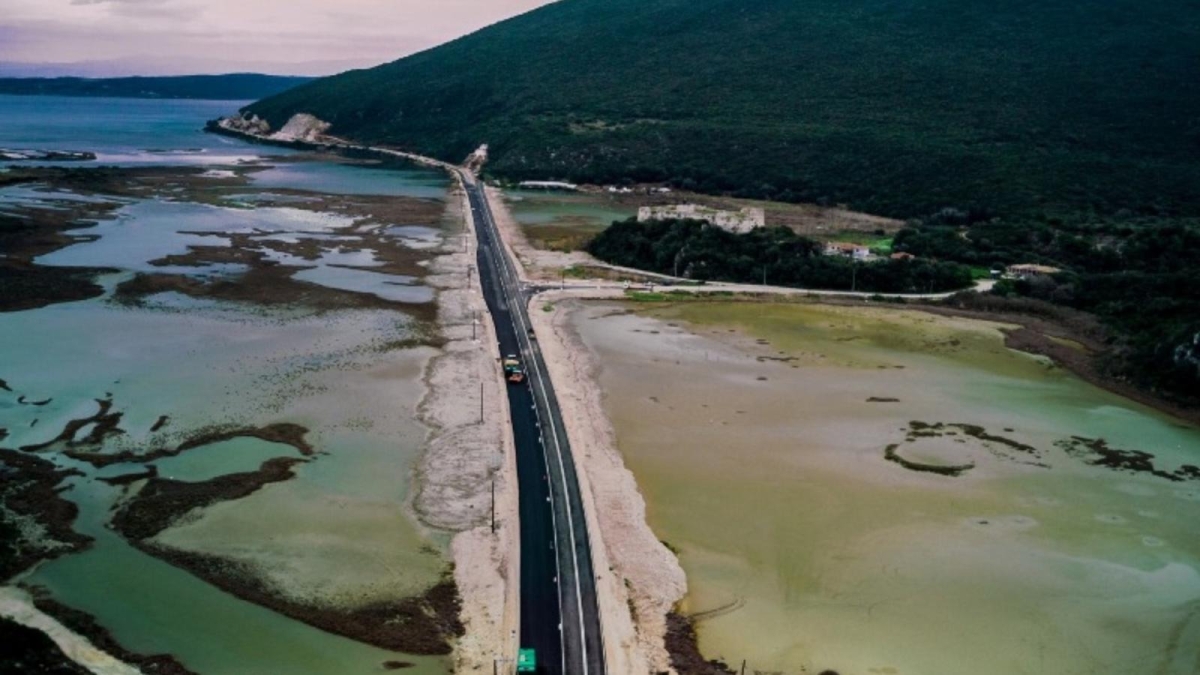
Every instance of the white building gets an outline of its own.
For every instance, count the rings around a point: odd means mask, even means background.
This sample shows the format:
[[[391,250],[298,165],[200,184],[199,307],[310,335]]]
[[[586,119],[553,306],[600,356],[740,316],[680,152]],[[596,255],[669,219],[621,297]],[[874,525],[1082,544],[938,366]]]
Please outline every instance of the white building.
[[[578,191],[578,185],[572,183],[556,181],[523,181],[518,184],[518,188],[527,189],[560,190],[571,191]]]
[[[872,255],[869,248],[865,246],[857,244],[845,242],[826,242],[824,250],[824,255],[829,256],[834,256],[851,258],[856,261],[866,261],[872,259]]]
[[[694,204],[680,204],[678,205],[640,207],[638,214],[639,222],[680,219],[701,220],[734,233],[743,233],[765,226],[765,211],[760,208],[745,208],[738,211],[721,210]]]

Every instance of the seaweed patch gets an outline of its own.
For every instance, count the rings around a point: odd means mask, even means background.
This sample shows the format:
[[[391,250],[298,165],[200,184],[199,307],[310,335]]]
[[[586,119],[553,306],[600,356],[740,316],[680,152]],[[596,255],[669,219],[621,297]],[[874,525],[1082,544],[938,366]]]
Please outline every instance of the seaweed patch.
[[[970,463],[958,465],[943,465],[923,463],[906,459],[898,454],[899,443],[886,446],[884,455],[885,459],[911,471],[929,473],[953,477],[959,476],[975,467],[975,463]]]
[[[1082,460],[1088,465],[1108,468],[1112,470],[1130,473],[1147,473],[1174,482],[1200,480],[1200,467],[1188,464],[1183,465],[1173,472],[1158,468],[1154,462],[1155,456],[1151,453],[1139,450],[1128,450],[1109,447],[1106,440],[1073,436],[1069,438],[1055,443],[1071,457]]]

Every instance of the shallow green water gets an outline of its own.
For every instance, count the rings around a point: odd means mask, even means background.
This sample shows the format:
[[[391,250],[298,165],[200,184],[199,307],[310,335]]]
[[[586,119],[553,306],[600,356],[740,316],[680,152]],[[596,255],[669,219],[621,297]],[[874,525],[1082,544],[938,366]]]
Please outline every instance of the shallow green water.
[[[637,208],[621,205],[606,195],[576,194],[521,190],[505,190],[506,202],[515,220],[524,227],[535,229],[541,226],[554,226],[579,229],[583,231],[598,231],[604,229],[614,221],[626,219],[636,214]]]
[[[96,399],[110,393],[128,433],[111,444],[113,448],[143,449],[145,442],[171,444],[186,433],[213,423],[252,425],[291,420],[311,427],[309,439],[323,454],[301,468],[293,482],[269,486],[252,500],[299,499],[301,503],[341,502],[305,513],[304,521],[292,521],[286,511],[264,514],[251,503],[229,503],[243,529],[257,540],[292,531],[298,539],[290,557],[304,560],[303,542],[338,535],[355,521],[343,518],[344,509],[358,504],[391,505],[392,517],[387,532],[356,532],[365,547],[398,548],[404,573],[389,586],[414,593],[437,579],[444,561],[421,551],[441,544],[421,533],[404,508],[409,493],[408,470],[420,450],[425,432],[410,412],[420,395],[420,365],[428,355],[420,352],[379,355],[372,343],[406,336],[404,315],[382,312],[357,312],[288,319],[264,318],[229,310],[176,312],[121,309],[98,300],[0,316],[0,340],[7,346],[0,358],[0,371],[16,390],[44,392],[54,400],[40,408],[15,404],[16,394],[0,396],[0,420],[14,431],[13,445],[52,438],[66,420],[92,414]],[[326,634],[232,598],[181,571],[135,551],[104,527],[116,490],[89,479],[78,479],[68,497],[81,503],[80,529],[99,538],[95,549],[44,565],[26,581],[49,588],[57,599],[93,614],[129,648],[171,652],[200,673],[313,673],[373,672],[387,653]],[[265,458],[296,455],[292,448],[251,438],[203,446],[157,463],[163,476],[192,481],[256,468]],[[378,578],[357,575],[351,564],[343,568],[353,584],[378,585]],[[443,672],[446,664],[434,658],[416,672]],[[161,414],[171,416],[167,426],[155,434],[148,431]],[[337,549],[307,550],[315,565]],[[381,363],[397,378],[390,381],[370,373]],[[106,468],[105,476],[138,469],[136,464]],[[354,384],[358,373],[368,384]]]
[[[130,547],[104,526],[103,506],[112,500],[116,490],[91,481],[78,481],[70,496],[82,506],[79,530],[97,538],[96,545],[88,552],[52,561],[26,581],[44,587],[63,602],[97,616],[123,646],[141,653],[174,653],[187,667],[202,673],[235,673],[249,675],[274,675],[282,672],[328,675],[378,672],[380,664],[398,655],[323,632],[220,592],[189,574]],[[425,673],[446,672],[442,659],[404,657],[419,664],[412,672]]]
[[[176,456],[154,462],[163,478],[188,482],[200,482],[231,473],[255,471],[265,461],[278,457],[297,456],[296,450],[287,445],[264,441],[254,438],[237,438],[198,447]]]
[[[295,479],[266,486],[249,497],[199,510],[159,535],[161,543],[241,561],[285,595],[324,606],[353,606],[364,599],[393,600],[421,591],[440,579],[447,563],[445,538],[422,529],[408,507],[414,464],[424,446],[427,429],[416,420],[423,370],[434,350],[386,347],[413,338],[414,319],[402,311],[359,310],[323,312],[198,300],[169,292],[147,298],[143,307],[126,307],[101,298],[0,315],[0,376],[16,391],[0,393],[0,426],[12,432],[2,445],[14,448],[53,439],[68,421],[93,415],[102,401],[110,401],[123,433],[104,442],[104,452],[168,449],[213,426],[252,427],[284,422],[304,425],[317,454],[296,468]],[[415,662],[414,674],[447,673],[448,659],[399,655],[334,636],[245,602],[129,546],[106,525],[123,490],[94,479],[142,470],[140,461],[99,470],[50,452],[45,457],[85,472],[63,496],[81,505],[77,529],[97,538],[93,549],[43,564],[23,581],[47,588],[57,600],[91,614],[131,651],[172,654],[201,675],[324,675],[379,672],[387,659]],[[161,256],[186,253],[189,245],[227,246],[227,232],[251,233],[257,238],[316,239],[325,250],[318,261],[279,260],[308,268],[306,281],[420,302],[432,301],[433,291],[413,278],[336,267],[375,265],[373,252],[352,250],[353,238],[330,232],[351,222],[343,216],[289,208],[251,208],[253,199],[227,207],[153,200],[128,200],[115,217],[83,232],[99,239],[70,246],[37,260],[41,265],[105,265],[119,270],[98,280],[109,291],[134,272],[237,275],[238,265],[166,268],[148,264]],[[290,154],[197,133],[205,116],[185,127],[179,118],[206,106],[164,106],[159,124],[145,105],[116,106],[129,114],[100,115],[94,146],[80,129],[80,109],[97,103],[75,101],[51,105],[42,133],[19,145],[0,131],[0,146],[86,150],[95,146],[117,163],[220,163]],[[336,192],[444,198],[447,182],[442,174],[306,162],[255,174],[264,187],[315,188]],[[191,482],[254,469],[271,457],[298,455],[292,447],[251,438],[235,438],[154,462],[163,476]],[[437,223],[394,223],[396,240],[426,249],[442,238]],[[0,192],[0,204],[61,197],[23,189]],[[20,127],[21,121],[3,114],[25,109],[0,96],[0,116]],[[160,430],[150,431],[162,415],[170,419]]]
[[[1112,447],[1150,451],[1161,469],[1200,463],[1200,430],[1084,383],[1039,359],[1006,350],[994,328],[922,315],[835,307],[690,304],[592,320],[611,309],[594,307],[574,322],[601,365],[600,381],[621,449],[647,499],[650,525],[678,551],[690,585],[683,611],[701,613],[700,644],[705,655],[765,672],[812,673],[828,668],[844,673],[931,675],[1035,673],[1193,673],[1200,659],[1200,485],[1090,466],[1054,445],[1072,435],[1107,439]],[[1037,449],[1037,457],[961,435],[906,441],[911,421],[969,423]],[[959,478],[912,472],[883,459],[890,443],[918,458],[923,452],[975,465]],[[870,404],[872,397],[898,400]]]

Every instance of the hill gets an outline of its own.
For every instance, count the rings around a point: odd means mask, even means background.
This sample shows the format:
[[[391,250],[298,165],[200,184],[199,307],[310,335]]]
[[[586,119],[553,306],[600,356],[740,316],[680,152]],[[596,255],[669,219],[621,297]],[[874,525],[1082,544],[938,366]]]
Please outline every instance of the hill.
[[[701,192],[829,204],[910,221],[894,242],[896,250],[982,270],[1032,261],[1064,270],[1055,276],[996,286],[1017,309],[1042,300],[1096,314],[1111,331],[1110,349],[1097,358],[1108,372],[1194,406],[1200,401],[1200,161],[1200,15],[1195,0],[1014,0],[998,3],[981,0],[562,0],[441,46],[379,67],[321,79],[248,106],[278,129],[293,113],[307,112],[331,122],[333,134],[459,161],[482,142],[491,145],[487,173],[509,179],[565,179],[578,182],[660,181]],[[634,250],[611,245],[609,253]]]
[[[99,97],[184,99],[237,100],[252,100],[274,95],[301,84],[309,82],[314,78],[253,74],[229,74],[164,77],[137,77],[92,79],[67,77],[55,78],[0,78],[0,94],[21,95],[45,95]]]
[[[932,0],[924,3],[866,0],[563,0],[445,45],[383,66],[318,80],[249,107],[277,127],[295,112],[309,112],[334,123],[333,132],[361,140],[391,144],[458,161],[483,141],[491,144],[492,174],[513,178],[563,178],[578,182],[667,181],[704,191],[797,201],[847,203],[860,210],[907,219],[948,208],[1040,214],[1200,212],[1200,18],[1193,0],[1048,0],[996,3],[979,0]]]

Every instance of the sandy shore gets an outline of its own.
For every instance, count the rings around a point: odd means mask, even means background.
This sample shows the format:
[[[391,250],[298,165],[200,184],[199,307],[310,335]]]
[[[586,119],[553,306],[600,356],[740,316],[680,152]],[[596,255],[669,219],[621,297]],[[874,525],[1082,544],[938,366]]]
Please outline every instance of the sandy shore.
[[[676,557],[659,541],[647,523],[645,503],[632,473],[626,468],[602,402],[602,393],[595,383],[595,365],[570,324],[572,312],[580,306],[566,291],[542,294],[535,304],[553,306],[550,312],[535,307],[530,313],[555,388],[571,442],[592,536],[599,545],[593,547],[594,567],[610,573],[598,573],[598,587],[609,669],[621,673],[674,672],[664,644],[667,628],[667,614],[686,593],[686,579]]]
[[[22,625],[39,630],[48,635],[67,657],[86,668],[96,675],[141,675],[141,671],[112,657],[94,646],[90,641],[66,628],[55,619],[38,610],[27,593],[16,587],[0,587],[0,616],[8,618]]]
[[[466,633],[455,649],[456,672],[489,672],[495,658],[515,653],[519,615],[519,530],[515,456],[508,427],[509,414],[505,389],[495,363],[499,356],[494,328],[475,277],[467,274],[475,259],[475,238],[450,236],[444,253],[432,261],[426,282],[438,290],[438,322],[446,342],[425,373],[427,392],[418,409],[420,420],[431,429],[427,450],[418,466],[414,510],[427,526],[455,533],[451,546]],[[447,217],[464,222],[467,229],[473,228],[464,192],[457,187],[451,198]],[[491,532],[491,493],[495,485],[496,533]],[[480,396],[484,397],[480,422]]]

